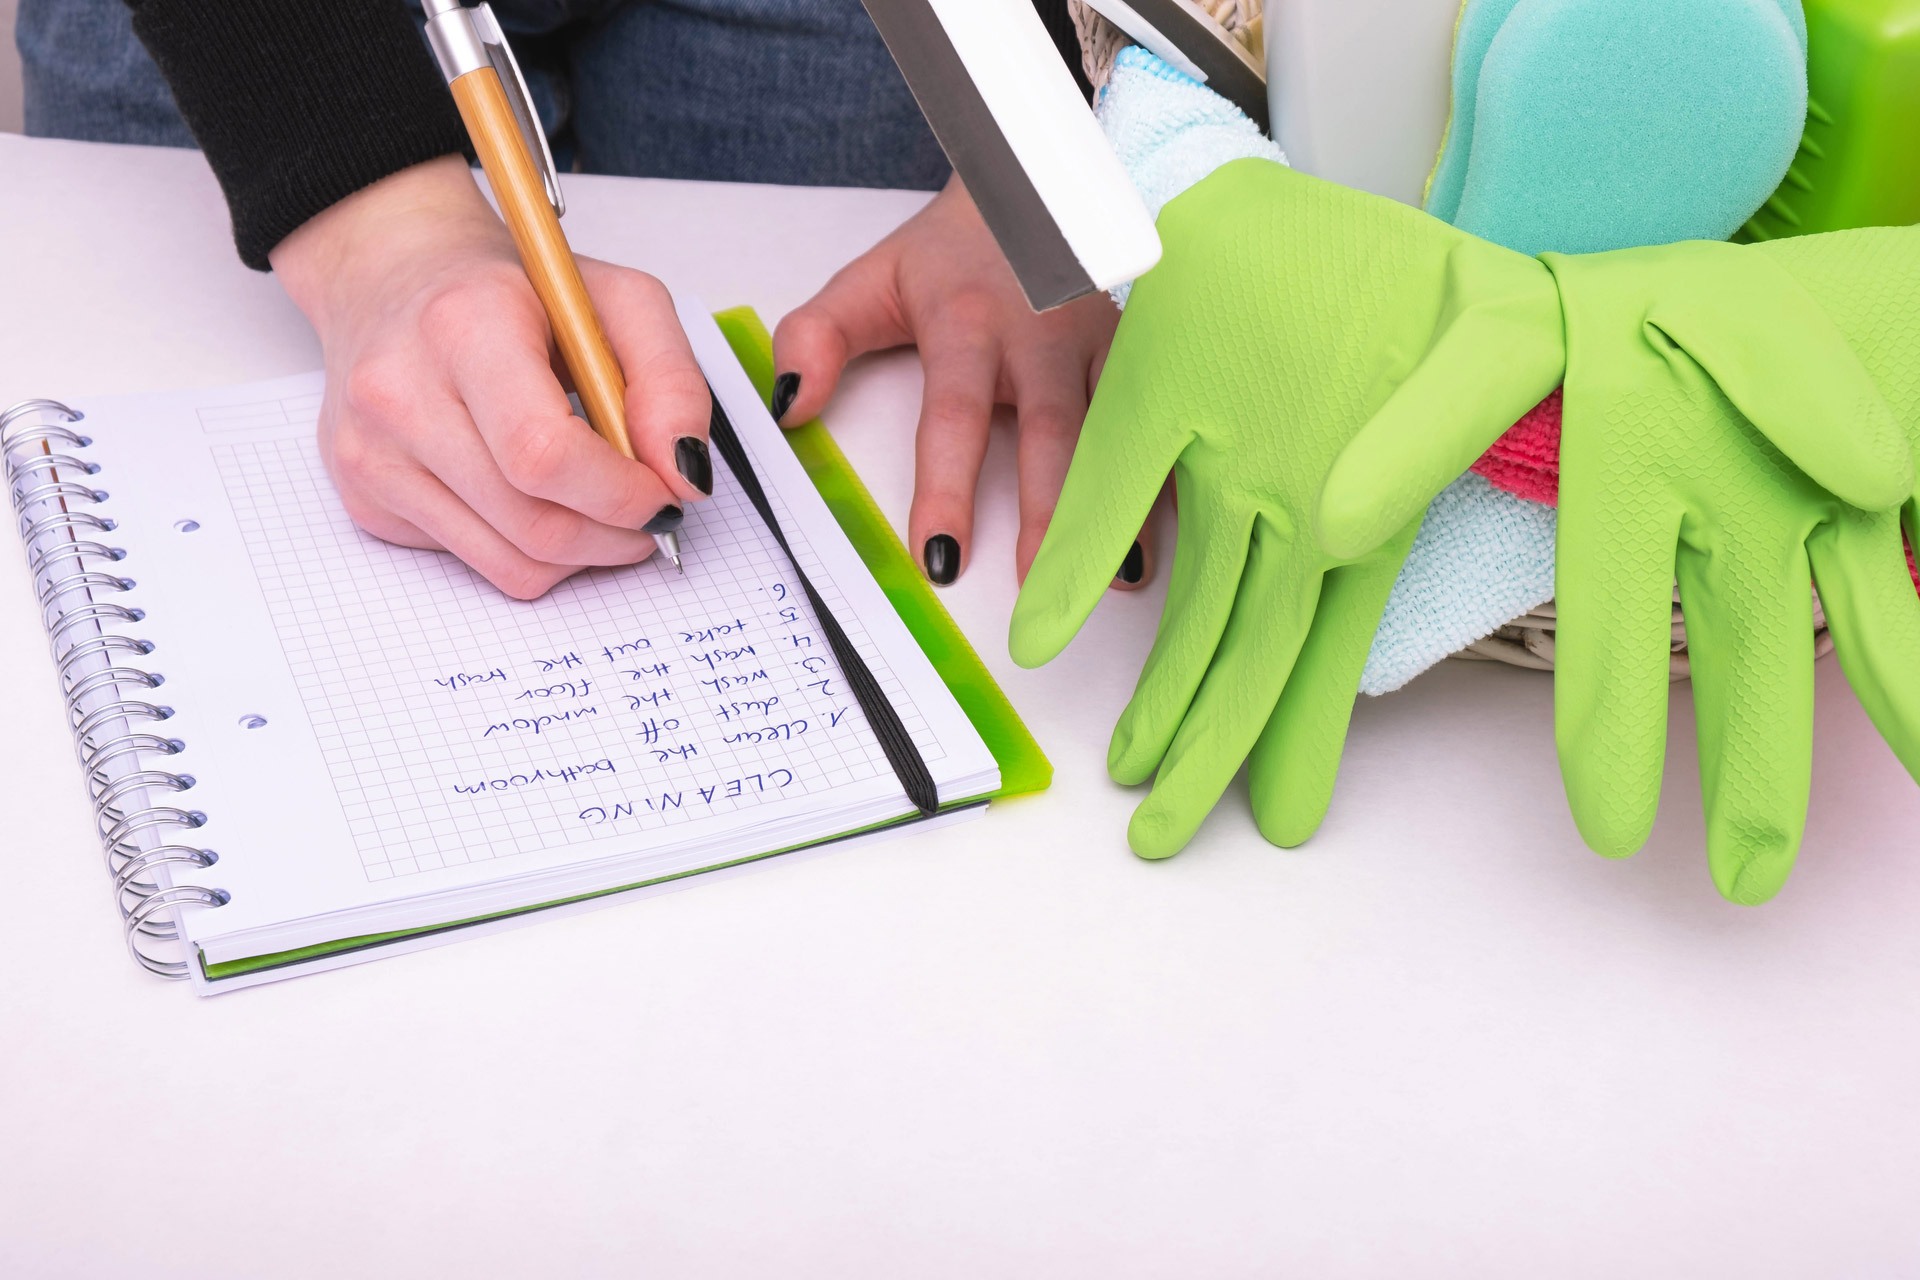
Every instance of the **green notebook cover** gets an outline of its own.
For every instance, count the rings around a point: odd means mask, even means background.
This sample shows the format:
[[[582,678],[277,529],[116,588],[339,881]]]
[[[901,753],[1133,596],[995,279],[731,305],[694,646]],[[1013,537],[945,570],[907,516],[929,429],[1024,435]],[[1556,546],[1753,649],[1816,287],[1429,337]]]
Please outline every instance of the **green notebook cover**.
[[[824,425],[818,419],[784,435],[844,532],[993,755],[1002,776],[999,790],[943,804],[943,812],[990,800],[1042,791],[1050,785],[1053,767],[931,587]],[[358,936],[302,948],[215,964],[200,961],[206,978],[215,981],[314,959],[642,888],[787,853],[806,846],[792,846],[709,867],[504,912],[478,916],[434,927]],[[770,336],[755,311],[742,307],[717,313],[715,319],[764,402],[770,398],[774,376]],[[846,833],[844,838],[918,819],[905,818]]]
[[[996,796],[1031,794],[1049,787],[1053,768],[945,607],[822,422],[817,419],[786,433],[786,438],[870,572],[992,752],[1000,768],[1002,786]],[[764,402],[770,400],[774,376],[770,336],[754,310],[743,307],[717,313],[715,319]]]

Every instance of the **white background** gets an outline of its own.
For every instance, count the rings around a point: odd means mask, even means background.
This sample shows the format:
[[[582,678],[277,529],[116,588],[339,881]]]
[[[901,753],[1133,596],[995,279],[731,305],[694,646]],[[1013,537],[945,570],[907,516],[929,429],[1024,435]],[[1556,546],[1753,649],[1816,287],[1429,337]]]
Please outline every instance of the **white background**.
[[[1899,1276],[1919,1274],[1920,795],[1864,721],[1832,663],[1822,667],[1814,812],[1803,864],[1779,902],[1749,911],[1721,903],[1706,876],[1684,694],[1664,816],[1652,848],[1622,864],[1585,853],[1567,821],[1552,758],[1549,683],[1539,676],[1455,664],[1360,712],[1333,819],[1308,848],[1283,853],[1260,842],[1236,787],[1189,851],[1162,865],[1134,860],[1122,837],[1136,795],[1105,781],[1105,737],[1153,633],[1159,592],[1111,600],[1053,669],[1021,673],[1004,657],[1013,540],[1011,448],[1003,436],[990,459],[972,570],[944,596],[1059,767],[1054,790],[961,827],[847,849],[646,901],[207,1002],[142,975],[125,958],[19,555],[0,551],[0,846],[15,972],[0,985],[0,1275],[636,1275],[652,1277]],[[318,364],[313,337],[273,283],[234,262],[219,193],[194,154],[0,139],[0,187],[43,195],[0,203],[0,403],[55,387],[137,390],[282,375]],[[777,317],[914,207],[920,197],[569,178],[569,232],[583,250],[650,266],[720,305],[746,301]],[[905,524],[918,367],[899,354],[863,365],[828,416],[897,528]]]

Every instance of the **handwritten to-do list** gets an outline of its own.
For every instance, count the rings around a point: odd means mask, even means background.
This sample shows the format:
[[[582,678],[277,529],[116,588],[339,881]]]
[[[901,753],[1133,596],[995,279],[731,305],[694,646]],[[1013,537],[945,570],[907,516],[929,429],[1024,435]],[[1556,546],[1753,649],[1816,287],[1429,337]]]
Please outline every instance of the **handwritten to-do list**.
[[[311,435],[215,444],[219,470],[368,879],[377,880],[632,832],[635,845],[673,825],[828,791],[891,773],[784,554],[725,468],[716,467],[716,495],[688,509],[685,576],[662,563],[587,571],[535,602],[511,601],[451,556],[385,544],[355,528],[335,496]],[[823,601],[861,651],[931,765],[942,757],[939,743],[775,497],[776,512]]]

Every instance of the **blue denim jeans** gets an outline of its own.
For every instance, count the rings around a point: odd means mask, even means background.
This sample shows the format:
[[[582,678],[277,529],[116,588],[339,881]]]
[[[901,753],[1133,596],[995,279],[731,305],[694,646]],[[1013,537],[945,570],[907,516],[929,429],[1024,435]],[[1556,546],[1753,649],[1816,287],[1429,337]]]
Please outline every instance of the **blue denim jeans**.
[[[561,165],[587,172],[716,180],[933,189],[945,181],[949,166],[859,0],[493,0],[496,13],[508,30]],[[194,143],[163,78],[134,35],[122,0],[20,0],[16,31],[25,80],[27,133],[43,136],[192,147]]]

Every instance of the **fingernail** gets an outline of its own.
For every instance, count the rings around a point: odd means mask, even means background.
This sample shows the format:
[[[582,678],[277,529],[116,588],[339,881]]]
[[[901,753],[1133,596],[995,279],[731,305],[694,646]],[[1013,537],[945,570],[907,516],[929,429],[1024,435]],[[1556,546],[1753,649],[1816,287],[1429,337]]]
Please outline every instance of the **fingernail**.
[[[927,576],[934,584],[942,586],[951,584],[956,578],[959,570],[960,550],[956,539],[947,534],[937,534],[927,540],[924,549],[924,562]]]
[[[771,413],[776,422],[783,418],[796,399],[801,383],[801,376],[793,371],[779,374],[774,384],[771,406]]]
[[[1144,551],[1141,543],[1136,540],[1131,546],[1116,576],[1117,580],[1127,585],[1138,585],[1144,577]]]
[[[681,475],[701,493],[709,495],[713,492],[713,474],[709,447],[706,441],[693,436],[681,436],[674,441],[674,454],[675,464]]]
[[[670,504],[664,507],[642,527],[642,532],[653,534],[678,531],[684,521],[684,513],[681,506]]]

